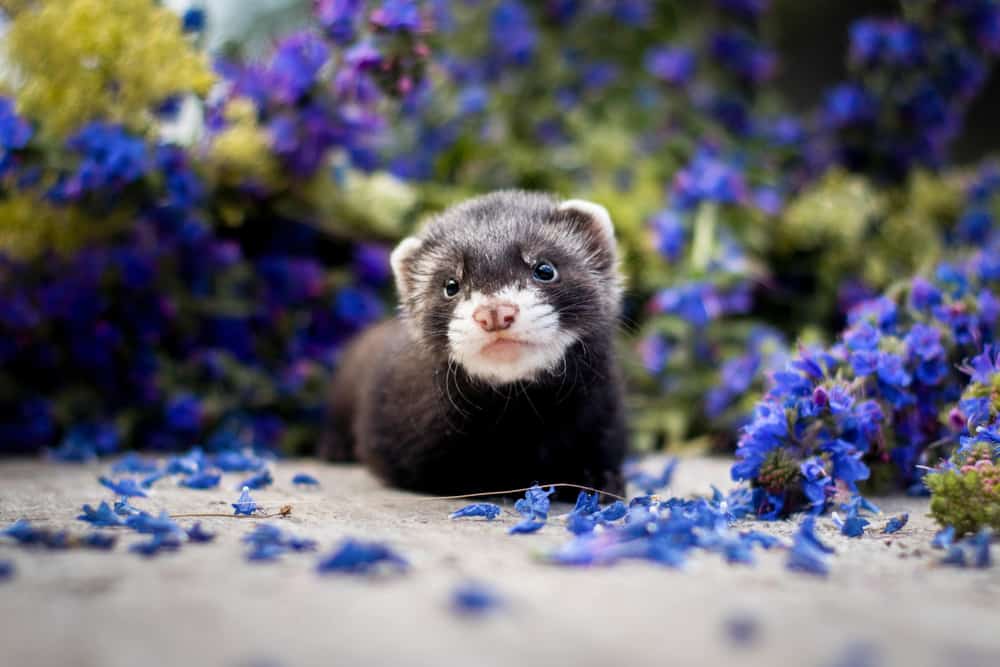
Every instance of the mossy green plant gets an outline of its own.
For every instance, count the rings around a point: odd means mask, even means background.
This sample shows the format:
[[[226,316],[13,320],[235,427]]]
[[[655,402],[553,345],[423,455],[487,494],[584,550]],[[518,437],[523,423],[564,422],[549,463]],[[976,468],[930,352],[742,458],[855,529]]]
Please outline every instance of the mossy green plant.
[[[980,442],[967,450],[955,453],[948,468],[926,475],[925,482],[932,493],[930,510],[933,517],[943,526],[953,525],[958,535],[977,532],[986,526],[1000,532],[1000,466],[993,458],[992,444]]]

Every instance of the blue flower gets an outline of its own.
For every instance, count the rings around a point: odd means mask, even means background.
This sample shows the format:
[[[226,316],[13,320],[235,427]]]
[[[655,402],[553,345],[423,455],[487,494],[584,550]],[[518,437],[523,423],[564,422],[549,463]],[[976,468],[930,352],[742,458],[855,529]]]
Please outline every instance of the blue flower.
[[[124,520],[109,506],[107,502],[102,501],[96,510],[88,504],[84,504],[82,508],[83,513],[77,517],[78,520],[85,521],[99,527],[116,526],[124,524]]]
[[[130,452],[112,466],[112,473],[117,474],[127,473],[134,474],[138,474],[155,472],[159,467],[156,461],[142,457],[134,452]]]
[[[140,482],[140,486],[144,489],[149,489],[158,481],[168,474],[165,470],[158,470],[144,477]]]
[[[193,474],[180,481],[181,486],[192,489],[212,489],[218,486],[221,478],[221,473],[214,473],[205,471]]]
[[[144,512],[126,517],[125,521],[125,525],[137,532],[145,534],[162,535],[170,534],[177,535],[183,535],[183,531],[169,516],[165,510],[158,517],[154,517],[148,513]]]
[[[129,546],[129,550],[146,557],[152,557],[158,555],[163,552],[170,552],[177,551],[181,545],[181,541],[177,534],[172,532],[168,533],[159,533],[154,533],[149,540],[135,543]]]
[[[258,490],[267,487],[273,483],[273,479],[269,470],[265,469],[246,479],[238,486],[238,488]]]
[[[200,521],[194,523],[191,527],[186,529],[186,533],[189,541],[200,543],[210,542],[214,540],[217,534],[205,531]]]
[[[907,512],[894,517],[891,517],[881,532],[884,534],[889,534],[896,533],[905,526],[908,521],[909,516]]]
[[[305,473],[298,473],[292,477],[292,484],[306,486],[315,486],[319,485],[318,480],[312,476]]]
[[[815,513],[819,513],[824,509],[827,499],[833,492],[833,483],[822,464],[816,457],[805,460],[799,467],[803,478],[803,489]]]
[[[659,475],[652,475],[638,468],[626,472],[626,477],[627,481],[639,487],[644,493],[648,495],[670,486],[674,472],[677,466],[679,460],[675,457],[667,460],[666,464]]]
[[[315,10],[316,16],[329,38],[339,45],[347,45],[356,38],[358,22],[364,5],[363,0],[317,0]]]
[[[527,65],[533,58],[537,47],[538,36],[536,27],[528,9],[519,0],[502,0],[493,11],[490,17],[489,35],[491,48],[499,64],[521,66]]]
[[[310,32],[300,32],[285,38],[279,43],[272,56],[268,68],[268,79],[278,100],[287,104],[294,104],[300,101],[317,82],[319,72],[329,58],[329,50],[322,40]]]
[[[63,179],[53,188],[51,195],[58,201],[78,199],[86,194],[103,190],[110,194],[116,193],[124,187],[140,179],[149,168],[146,143],[141,139],[130,135],[121,126],[92,121],[68,140],[67,144],[70,149],[79,154],[81,158],[76,170]]]
[[[644,64],[647,71],[657,78],[673,86],[685,86],[693,79],[697,66],[697,61],[694,52],[688,48],[667,46],[652,49],[645,55]]]
[[[354,574],[367,574],[372,573],[381,568],[393,569],[399,571],[405,570],[409,567],[407,561],[383,544],[372,542],[364,542],[348,538],[341,542],[332,554],[320,560],[316,569],[322,574],[334,572]]]
[[[491,503],[475,503],[463,507],[448,515],[453,519],[464,517],[483,517],[490,522],[501,515],[501,509],[498,505]]]
[[[531,520],[539,520],[544,523],[547,518],[550,507],[550,502],[549,498],[555,491],[554,486],[544,490],[536,484],[527,491],[524,498],[519,500],[515,504],[515,510],[525,518]]]
[[[953,543],[956,531],[954,526],[949,525],[936,533],[932,540],[931,544],[932,548],[939,549],[948,549],[951,545]]]
[[[201,32],[205,26],[205,12],[203,8],[197,7],[190,7],[182,14],[182,29],[186,32]]]
[[[392,32],[414,32],[420,29],[421,25],[420,8],[415,0],[383,0],[381,5],[369,14],[369,21],[380,29]]]
[[[814,517],[810,516],[803,520],[798,531],[794,537],[793,545],[790,551],[786,565],[787,569],[825,577],[829,572],[829,566],[827,562],[826,554],[831,553],[831,549],[819,541],[814,532]]]
[[[123,496],[118,500],[114,502],[114,513],[120,516],[128,516],[140,513],[140,510],[129,503],[127,496]]]
[[[140,486],[134,478],[122,478],[117,482],[105,477],[100,477],[99,482],[104,486],[119,496],[128,497],[147,497],[146,493]]]
[[[479,582],[469,581],[460,584],[454,589],[451,595],[451,607],[456,613],[464,615],[482,615],[495,610],[503,606],[503,599],[491,588]]]
[[[527,534],[536,532],[542,528],[545,524],[544,520],[540,521],[528,518],[515,525],[509,530],[509,534]]]
[[[113,549],[117,541],[117,537],[99,532],[93,532],[81,538],[80,543],[83,546],[88,548],[107,551]]]
[[[250,495],[248,487],[243,487],[242,492],[236,503],[233,503],[234,511],[234,515],[252,515],[258,509],[256,504]]]
[[[877,106],[869,93],[862,87],[851,84],[843,84],[836,87],[827,94],[824,107],[827,122],[835,128],[839,128],[871,122],[874,118]]]

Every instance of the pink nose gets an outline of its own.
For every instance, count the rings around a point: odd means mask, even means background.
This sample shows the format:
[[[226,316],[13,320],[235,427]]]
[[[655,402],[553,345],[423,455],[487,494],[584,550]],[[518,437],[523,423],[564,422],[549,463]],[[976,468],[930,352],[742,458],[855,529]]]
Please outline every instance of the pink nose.
[[[517,305],[506,303],[497,303],[499,304],[484,305],[479,307],[473,312],[472,317],[480,326],[484,331],[489,332],[508,329],[515,321],[519,310]]]

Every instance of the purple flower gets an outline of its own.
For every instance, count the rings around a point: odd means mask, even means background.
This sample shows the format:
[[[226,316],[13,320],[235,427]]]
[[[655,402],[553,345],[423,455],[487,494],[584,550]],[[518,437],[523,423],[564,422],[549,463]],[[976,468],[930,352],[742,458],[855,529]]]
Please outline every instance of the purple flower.
[[[147,495],[134,478],[123,478],[116,482],[106,477],[99,477],[100,484],[106,487],[119,496],[128,497],[147,497]]]
[[[285,38],[278,46],[271,58],[268,68],[269,83],[278,100],[286,104],[294,104],[300,101],[317,82],[318,74],[329,58],[329,50],[320,38],[309,32],[301,32]]]
[[[194,396],[190,394],[180,394],[170,400],[166,407],[165,414],[166,425],[172,430],[181,433],[188,433],[197,431],[200,427],[202,416],[202,409],[200,401]]]
[[[371,12],[369,19],[373,25],[383,30],[391,32],[415,32],[421,29],[421,20],[419,4],[414,0],[384,0],[380,6]]]
[[[316,568],[321,574],[331,573],[370,574],[382,568],[404,571],[408,568],[408,562],[385,545],[374,542],[364,542],[348,538],[341,542],[332,554],[320,560]]]
[[[538,39],[537,31],[529,11],[519,0],[501,0],[490,16],[490,43],[495,56],[501,64],[521,66],[527,65],[534,57]]]
[[[484,517],[487,521],[491,521],[501,515],[501,509],[498,505],[491,503],[475,503],[463,507],[448,515],[453,519],[465,517]]]
[[[248,487],[243,487],[241,494],[236,503],[233,503],[234,510],[234,515],[251,515],[259,509],[250,495]]]
[[[130,135],[120,126],[93,121],[67,140],[67,147],[80,156],[80,161],[76,169],[60,181],[50,193],[58,201],[77,199],[90,193],[102,191],[113,194],[142,177],[150,167],[145,141]]]
[[[876,112],[876,104],[867,91],[859,86],[851,84],[841,84],[827,94],[824,107],[826,121],[835,128],[840,128],[867,123],[873,120]]]
[[[650,225],[654,238],[654,243],[657,250],[670,262],[676,262],[684,251],[687,240],[687,231],[680,213],[669,209],[665,209],[654,216],[650,221]]]
[[[675,175],[672,186],[672,192],[676,206],[683,210],[691,210],[703,201],[713,201],[726,204],[737,204],[745,202],[750,194],[742,170],[737,166],[722,159],[703,149],[697,152],[693,160],[683,169]]]
[[[678,86],[684,86],[690,83],[695,73],[697,65],[696,57],[693,51],[687,48],[666,46],[652,49],[645,56],[645,69],[657,78],[671,85]]]
[[[358,23],[364,3],[360,0],[317,0],[315,4],[315,14],[327,35],[335,42],[340,45],[346,45],[352,42],[356,37]]]

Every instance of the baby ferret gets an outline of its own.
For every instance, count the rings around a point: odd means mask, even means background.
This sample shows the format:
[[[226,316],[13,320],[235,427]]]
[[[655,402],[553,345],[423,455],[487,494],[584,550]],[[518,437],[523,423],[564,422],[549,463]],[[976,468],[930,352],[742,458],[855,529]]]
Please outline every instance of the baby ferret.
[[[457,204],[431,220],[419,234],[402,240],[390,256],[400,303],[398,316],[365,332],[346,351],[334,379],[321,454],[335,461],[360,460],[388,483],[406,489],[437,494],[457,494],[510,489],[538,482],[568,482],[623,492],[621,469],[627,441],[620,375],[612,344],[621,308],[622,289],[612,220],[603,206],[580,200],[560,201],[549,195],[519,191],[500,191]]]

